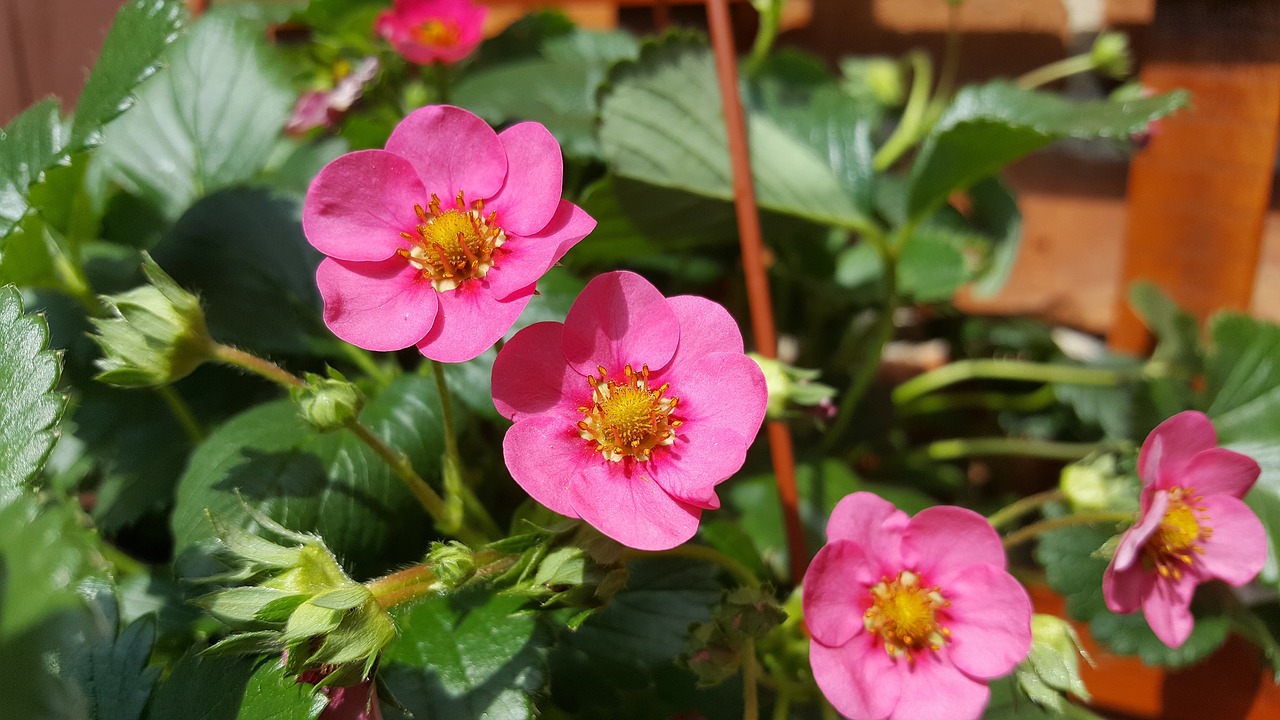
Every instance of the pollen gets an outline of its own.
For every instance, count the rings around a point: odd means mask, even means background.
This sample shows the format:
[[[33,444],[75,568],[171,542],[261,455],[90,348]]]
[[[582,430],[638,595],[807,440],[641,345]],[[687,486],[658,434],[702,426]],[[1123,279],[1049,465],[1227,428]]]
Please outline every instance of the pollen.
[[[410,247],[398,252],[430,281],[437,291],[444,292],[455,289],[467,280],[484,278],[494,264],[496,252],[506,242],[506,235],[497,222],[496,211],[485,217],[483,200],[477,200],[468,205],[460,191],[455,200],[455,208],[444,209],[437,194],[432,194],[426,210],[420,205],[413,206],[419,222],[413,232],[402,232],[401,236],[410,241]]]
[[[599,376],[588,376],[591,393],[590,404],[578,408],[585,418],[576,424],[580,437],[594,444],[594,450],[614,463],[629,459],[641,461],[648,460],[655,449],[675,443],[676,429],[683,423],[672,416],[678,404],[678,398],[668,395],[669,385],[663,384],[656,388],[651,387],[647,364],[638,373],[628,364],[621,379],[609,379],[606,368],[598,367]]]
[[[1144,545],[1144,564],[1149,568],[1155,568],[1162,576],[1180,580],[1184,569],[1195,563],[1195,556],[1204,552],[1202,542],[1212,536],[1212,528],[1207,525],[1209,518],[1205,507],[1199,504],[1202,498],[1195,494],[1194,488],[1177,487],[1169,491],[1169,502],[1159,526]]]
[[[937,586],[928,587],[921,584],[919,576],[910,571],[902,571],[894,578],[885,577],[870,589],[871,604],[864,614],[864,626],[870,632],[879,636],[888,655],[896,660],[900,656],[913,663],[920,652],[940,650],[950,639],[951,631],[940,623],[939,612],[950,605]]]
[[[433,18],[423,23],[413,30],[415,40],[425,45],[440,47],[451,47],[458,44],[461,33],[456,21]]]

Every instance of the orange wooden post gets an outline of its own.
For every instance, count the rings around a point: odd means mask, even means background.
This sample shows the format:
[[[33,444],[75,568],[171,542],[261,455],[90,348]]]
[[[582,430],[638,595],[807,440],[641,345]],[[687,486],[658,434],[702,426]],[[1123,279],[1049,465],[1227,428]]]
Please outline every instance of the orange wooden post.
[[[1271,193],[1280,124],[1280,12],[1274,0],[1159,0],[1149,39],[1149,55],[1141,75],[1142,82],[1158,92],[1184,87],[1192,92],[1192,107],[1160,122],[1151,145],[1136,156],[1130,168],[1128,221],[1122,291],[1108,344],[1116,349],[1140,354],[1148,350],[1152,339],[1126,303],[1127,288],[1134,280],[1151,280],[1200,319],[1221,308],[1248,309],[1252,298],[1264,221]]]

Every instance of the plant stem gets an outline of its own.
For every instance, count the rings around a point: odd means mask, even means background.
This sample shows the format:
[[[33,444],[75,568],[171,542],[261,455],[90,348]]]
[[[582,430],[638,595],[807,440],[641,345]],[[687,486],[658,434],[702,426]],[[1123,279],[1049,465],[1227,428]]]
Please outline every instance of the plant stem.
[[[700,560],[719,565],[735,577],[744,587],[757,588],[761,587],[761,581],[752,570],[742,563],[731,557],[709,546],[686,543],[666,550],[654,551],[626,550],[623,555],[627,559],[641,559],[651,557],[676,557]]]
[[[492,538],[502,536],[501,530],[485,508],[463,480],[463,465],[457,440],[456,429],[447,382],[444,373],[444,365],[433,360],[431,364],[441,405],[446,457],[443,467],[446,504],[449,508],[460,507],[464,515],[468,514],[483,525],[483,533]]]
[[[782,5],[782,0],[771,0],[768,10],[758,12],[759,22],[759,28],[749,57],[744,64],[744,72],[748,75],[753,77],[759,74],[775,41],[779,27]]]
[[[91,287],[81,267],[66,256],[62,249],[58,244],[51,241],[47,241],[53,263],[53,268],[64,291],[70,295],[85,308],[86,312],[92,317],[102,318],[109,314],[107,307]]]
[[[820,701],[820,712],[823,720],[840,720],[839,714],[831,704],[823,697]]]
[[[1133,521],[1134,513],[1112,511],[1110,512],[1083,513],[1057,518],[1048,519],[1037,522],[1006,535],[1002,542],[1006,551],[1051,530],[1078,525],[1110,523],[1118,524]]]
[[[949,385],[973,379],[1004,380],[1096,386],[1107,386],[1116,385],[1140,377],[1140,370],[1118,370],[1067,365],[991,359],[973,359],[953,362],[908,380],[893,391],[893,400],[896,405],[904,405],[919,397]]]
[[[959,26],[959,19],[962,3],[949,3],[947,28],[944,54],[939,76],[939,82],[926,114],[926,126],[932,126],[941,115],[949,101],[955,85],[960,62],[960,48],[962,35]]]
[[[790,712],[791,698],[789,693],[783,692],[778,692],[775,698],[774,709],[772,715],[772,720],[788,720],[790,716]]]
[[[216,360],[234,366],[263,377],[287,388],[301,387],[305,384],[302,379],[290,373],[274,363],[233,347],[214,342],[211,357]]]
[[[892,338],[894,331],[893,319],[899,300],[897,292],[897,260],[890,248],[882,245],[878,248],[881,252],[886,288],[885,305],[878,317],[871,341],[862,355],[861,362],[848,387],[838,403],[837,416],[826,432],[824,442],[826,449],[831,450],[847,431],[862,398],[874,379],[879,367],[879,361],[885,346]]]
[[[482,545],[488,542],[488,538],[469,529],[459,522],[452,521],[454,514],[450,512],[443,498],[415,471],[407,458],[386,445],[365,426],[357,421],[350,425],[349,429],[381,458],[417,499],[428,514],[432,517],[440,531],[458,538],[471,545]],[[301,387],[306,384],[303,380],[270,361],[232,347],[215,343],[211,354],[214,359],[262,376],[287,388]]]
[[[932,84],[932,66],[926,53],[917,50],[907,54],[904,59],[912,71],[912,85],[903,114],[893,133],[873,158],[873,168],[880,173],[887,169],[908,149],[916,142],[922,133]]]
[[[206,436],[204,430],[183,398],[170,386],[162,386],[154,389],[167,405],[182,427],[193,444],[199,444]]]
[[[1057,61],[1028,72],[1016,79],[1016,84],[1020,87],[1026,89],[1034,89],[1063,78],[1080,73],[1092,71],[1095,67],[1092,58],[1089,52]]]
[[[1106,443],[1072,443],[1003,437],[986,437],[982,438],[960,438],[935,441],[925,446],[918,452],[933,460],[951,460],[975,456],[1015,456],[1072,461],[1077,460],[1110,446]]]
[[[758,720],[759,712],[758,685],[757,681],[759,670],[757,663],[754,638],[749,637],[743,642],[741,664],[743,683],[743,697],[744,703],[743,720]]]
[[[1054,489],[1021,498],[988,516],[987,520],[992,526],[998,528],[1012,522],[1050,502],[1060,501],[1066,498],[1060,490]]]
[[[1056,396],[1052,385],[1045,385],[1032,392],[1012,394],[999,392],[961,392],[921,396],[909,404],[899,408],[899,415],[904,416],[916,416],[944,412],[954,410],[979,408],[994,411],[1032,412],[1045,409],[1054,403]]]
[[[416,565],[369,582],[366,585],[382,608],[387,609],[422,596],[434,590],[437,580],[432,570],[424,565]]]

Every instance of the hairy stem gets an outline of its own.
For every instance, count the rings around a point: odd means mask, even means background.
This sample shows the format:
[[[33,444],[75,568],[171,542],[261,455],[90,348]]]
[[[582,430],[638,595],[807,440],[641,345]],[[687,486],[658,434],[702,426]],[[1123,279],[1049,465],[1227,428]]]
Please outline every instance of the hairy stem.
[[[1060,490],[1054,489],[1024,497],[989,515],[987,519],[992,526],[997,528],[1009,524],[1049,503],[1065,500],[1065,496]]]
[[[447,496],[446,504],[449,508],[460,507],[464,515],[477,520],[483,527],[483,533],[493,538],[499,537],[502,533],[486,509],[463,480],[463,464],[457,440],[456,428],[449,391],[442,363],[431,361],[432,368],[442,409],[442,418],[446,455],[444,466],[444,483]]]
[[[873,168],[880,173],[887,169],[907,150],[914,145],[923,133],[932,82],[932,66],[926,53],[917,50],[907,54],[903,61],[912,69],[912,84],[905,109],[899,122],[893,133],[873,158]]]
[[[154,389],[166,404],[194,445],[203,441],[206,435],[203,428],[184,399],[170,386],[162,386]]]
[[[749,637],[743,642],[741,664],[743,683],[743,697],[744,703],[743,720],[758,720],[759,716],[758,682],[759,669],[756,657],[755,640]]]
[[[1028,72],[1016,79],[1016,84],[1020,87],[1026,89],[1034,89],[1063,78],[1073,75],[1094,70],[1094,64],[1090,54],[1086,53],[1054,62]]]
[[[1134,514],[1129,512],[1097,512],[1095,513],[1083,513],[1044,520],[1037,522],[1006,535],[1002,542],[1006,551],[1051,530],[1080,525],[1109,523],[1116,524],[1131,522],[1134,518]]]
[[[930,443],[919,451],[931,460],[951,460],[976,456],[1014,456],[1071,461],[1079,460],[1093,453],[1111,446],[1106,443],[1072,443],[1003,437],[987,437],[983,438],[961,438],[941,440]]]
[[[952,384],[976,379],[1003,380],[1095,386],[1114,386],[1140,377],[1140,370],[1123,370],[1083,367],[1070,365],[1025,362],[1012,360],[973,359],[953,362],[911,379],[894,390],[892,399],[896,405],[904,405],[922,396]]]

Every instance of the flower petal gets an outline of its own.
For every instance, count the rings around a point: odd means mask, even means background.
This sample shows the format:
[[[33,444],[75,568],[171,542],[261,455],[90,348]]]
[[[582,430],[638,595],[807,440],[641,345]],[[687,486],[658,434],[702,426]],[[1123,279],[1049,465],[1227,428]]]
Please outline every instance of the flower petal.
[[[707,354],[728,352],[740,354],[744,352],[743,338],[737,323],[722,305],[702,297],[685,295],[668,298],[668,303],[680,322],[680,339],[673,365],[688,362]]]
[[[877,581],[880,573],[877,565],[868,558],[863,548],[852,542],[837,540],[826,545],[815,556],[805,574],[802,599],[805,624],[814,639],[830,647],[837,647],[845,644],[865,629],[863,615],[869,605],[870,585]]]
[[[1189,607],[1198,580],[1192,574],[1185,574],[1178,580],[1156,576],[1151,589],[1144,597],[1142,607],[1144,615],[1149,625],[1158,638],[1171,648],[1178,648],[1183,644],[1193,629],[1194,619],[1190,612]]]
[[[889,720],[976,720],[981,717],[989,698],[989,690],[986,684],[967,676],[948,661],[945,648],[936,657],[903,667],[900,698],[891,715]]]
[[[590,281],[573,304],[566,317],[563,344],[566,357],[575,370],[585,375],[595,375],[598,366],[603,366],[613,377],[620,377],[626,364],[630,363],[637,371],[645,364],[655,370],[666,365],[673,355],[679,340],[679,323],[666,300],[654,286],[637,274],[623,271],[600,274]]]
[[[688,426],[711,426],[731,429],[750,443],[755,437],[763,421],[768,401],[768,394],[763,373],[755,362],[743,354],[715,353],[700,357],[690,362],[670,366],[670,370],[657,377],[662,383],[671,383],[667,395],[679,398],[674,414]]]
[[[496,297],[504,298],[541,278],[565,252],[588,235],[595,227],[596,221],[575,205],[561,200],[555,214],[543,228],[533,235],[509,237],[493,267],[485,278],[490,290]]]
[[[1113,560],[1104,573],[1103,582],[1103,591],[1105,604],[1110,611],[1120,614],[1127,614],[1137,611],[1141,606],[1143,600],[1152,590],[1156,575],[1154,571],[1144,571],[1140,565],[1118,570]]]
[[[497,223],[510,235],[531,235],[543,229],[558,210],[563,182],[563,161],[559,144],[544,126],[535,122],[524,122],[509,127],[497,136],[506,152],[507,170],[505,181],[500,190],[485,203],[485,211],[497,211]]]
[[[644,466],[623,462],[610,462],[597,454],[585,478],[572,482],[568,489],[569,499],[578,516],[606,535],[629,547],[644,550],[666,550],[681,544],[691,538],[696,532],[701,512],[698,508],[673,498],[646,474]]]
[[[467,202],[492,197],[501,187],[507,172],[506,156],[502,145],[493,129],[481,119],[468,111],[453,106],[440,105],[423,107],[407,115],[393,131],[386,145],[386,150],[404,158],[412,164],[425,189],[426,195],[436,194],[444,205],[451,207],[459,191],[465,191]]]
[[[552,416],[536,415],[519,421],[508,430],[503,441],[504,460],[515,481],[534,499],[551,510],[567,517],[579,517],[571,502],[570,488],[573,484],[583,482],[590,484],[602,478],[591,456],[573,425]]]
[[[1159,527],[1168,509],[1169,495],[1166,490],[1158,490],[1144,496],[1146,506],[1142,511],[1139,522],[1127,530],[1121,537],[1111,564],[1118,570],[1125,570],[1133,566],[1146,542]]]
[[[492,394],[495,407],[502,416],[517,422],[528,416],[544,414],[555,416],[563,415],[571,427],[579,418],[577,408],[590,393],[590,387],[584,378],[569,367],[561,350],[562,323],[539,322],[520,330],[504,346],[495,359],[492,372]]]
[[[1214,447],[1200,452],[1191,458],[1177,479],[1176,484],[1183,487],[1194,488],[1198,495],[1209,496],[1222,494],[1236,498],[1243,498],[1253,486],[1260,474],[1260,467],[1254,459],[1246,455],[1228,449]]]
[[[1267,558],[1267,538],[1266,533],[1258,517],[1244,502],[1228,495],[1215,495],[1203,498],[1201,505],[1206,509],[1212,534],[1200,541],[1205,552],[1198,557],[1201,574],[1218,578],[1232,585],[1238,586],[1250,582],[1261,570]]]
[[[308,188],[302,218],[304,232],[309,242],[324,254],[343,260],[362,261],[386,260],[410,244],[400,233],[413,232],[417,224],[415,204],[425,205],[428,198],[410,163],[402,157],[382,150],[365,150],[342,155],[324,167]]]
[[[1189,461],[1198,453],[1216,446],[1216,432],[1205,414],[1195,411],[1184,411],[1167,419],[1154,429],[1144,442],[1139,454],[1138,471],[1145,485],[1154,485],[1163,489],[1178,485],[1178,478]]]
[[[672,445],[655,449],[651,461],[645,465],[650,477],[672,496],[684,502],[706,509],[717,509],[721,505],[715,491],[715,486],[727,479],[740,469],[745,460],[747,451],[751,443],[733,430],[721,427],[686,423],[676,431],[676,442]]]
[[[998,535],[984,517],[970,510],[952,506],[935,506],[923,510],[912,518],[903,532],[902,543],[902,560],[906,567],[918,569],[924,576],[925,581],[931,584],[937,582],[934,578],[950,575],[958,569],[976,565],[990,565],[1000,569],[1005,567],[1006,557]]]
[[[909,521],[908,516],[884,499],[870,492],[855,492],[841,499],[831,513],[826,530],[828,541],[847,540],[860,546],[881,565],[875,574],[894,574],[901,569],[900,547],[902,534]]]
[[[1008,573],[991,565],[980,565],[968,568],[947,580],[940,590],[951,605],[947,610],[952,642],[947,646],[951,658],[957,667],[973,678],[990,679],[1004,675],[1027,656],[1031,645],[1031,604],[1025,589]]]
[[[861,720],[882,720],[890,714],[902,695],[903,675],[872,634],[866,633],[839,647],[828,647],[815,640],[810,644],[810,661],[815,681],[829,702],[844,716]]]
[[[364,349],[378,351],[398,350],[416,344],[432,329],[438,317],[439,304],[433,287],[420,273],[401,258],[397,257],[380,262],[347,262],[327,258],[320,263],[316,274],[317,284],[324,302],[324,322],[340,338]]]
[[[417,344],[419,350],[425,357],[442,362],[463,362],[477,357],[499,340],[512,326],[532,297],[534,290],[533,285],[502,300],[498,300],[475,281],[469,281],[451,291],[438,293],[440,311],[430,332]]]

